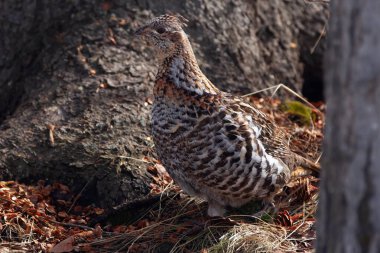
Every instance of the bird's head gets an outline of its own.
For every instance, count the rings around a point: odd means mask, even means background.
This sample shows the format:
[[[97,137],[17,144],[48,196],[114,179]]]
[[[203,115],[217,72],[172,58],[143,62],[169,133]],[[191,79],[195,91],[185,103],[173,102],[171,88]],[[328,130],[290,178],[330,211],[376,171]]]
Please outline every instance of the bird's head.
[[[187,39],[186,35],[183,30],[182,27],[186,26],[186,19],[179,15],[172,15],[166,14],[155,18],[151,20],[146,24],[138,29],[134,34],[145,41],[156,50],[160,57],[166,58],[174,54],[178,48],[182,45],[185,39]]]

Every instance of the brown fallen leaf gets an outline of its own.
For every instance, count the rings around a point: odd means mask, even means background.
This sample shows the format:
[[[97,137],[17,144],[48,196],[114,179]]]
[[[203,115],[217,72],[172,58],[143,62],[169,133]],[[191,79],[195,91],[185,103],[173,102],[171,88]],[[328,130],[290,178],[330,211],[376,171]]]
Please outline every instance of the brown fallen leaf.
[[[49,124],[48,122],[47,127],[49,131],[49,140],[51,145],[54,146],[55,143],[54,136],[55,125],[54,125],[50,123]]]
[[[58,216],[62,218],[64,218],[68,217],[68,214],[65,212],[64,211],[60,211],[59,213],[58,211]]]
[[[74,237],[75,236],[71,236],[66,239],[60,242],[53,247],[50,251],[52,253],[70,252],[73,251],[74,247],[73,245],[75,240]]]

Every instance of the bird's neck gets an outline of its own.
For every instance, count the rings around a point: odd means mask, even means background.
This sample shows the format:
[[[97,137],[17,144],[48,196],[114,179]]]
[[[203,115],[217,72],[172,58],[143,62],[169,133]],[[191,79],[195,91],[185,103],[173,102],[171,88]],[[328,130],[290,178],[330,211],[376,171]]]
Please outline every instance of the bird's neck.
[[[196,95],[215,95],[220,93],[219,89],[212,84],[202,72],[200,69],[187,36],[184,33],[183,37],[182,42],[177,45],[174,52],[171,56],[167,57],[161,62],[157,76],[157,81],[161,80],[165,80],[169,85],[175,85],[177,88],[185,90]]]

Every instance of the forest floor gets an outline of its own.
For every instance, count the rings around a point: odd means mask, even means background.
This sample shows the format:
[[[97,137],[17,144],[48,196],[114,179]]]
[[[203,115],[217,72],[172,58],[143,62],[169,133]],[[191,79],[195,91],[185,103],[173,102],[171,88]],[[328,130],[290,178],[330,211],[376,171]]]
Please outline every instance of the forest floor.
[[[82,206],[80,193],[73,193],[70,188],[58,182],[49,185],[42,180],[36,185],[26,185],[11,181],[0,181],[0,252],[175,252],[312,252],[315,239],[315,216],[318,199],[318,176],[304,174],[305,170],[297,169],[294,174],[295,178],[274,201],[279,211],[263,210],[262,203],[254,202],[236,210],[229,210],[225,219],[208,218],[206,214],[207,203],[187,196],[175,185],[160,163],[149,157],[138,158],[150,164],[149,171],[155,181],[151,186],[151,193],[145,201],[130,203],[112,213],[94,205]],[[316,161],[320,159],[323,135],[322,131],[324,123],[324,104],[315,104],[313,108],[296,101],[282,101],[272,98],[258,98],[250,97],[246,98],[257,107],[271,115],[277,123],[291,133],[290,145],[294,151]]]

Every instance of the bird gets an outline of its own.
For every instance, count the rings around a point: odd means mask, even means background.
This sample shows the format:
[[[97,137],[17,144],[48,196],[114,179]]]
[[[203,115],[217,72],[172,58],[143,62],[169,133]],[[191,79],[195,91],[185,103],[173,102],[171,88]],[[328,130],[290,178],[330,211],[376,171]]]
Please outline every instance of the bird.
[[[319,173],[319,165],[291,151],[289,145],[290,136],[266,114],[245,101],[240,97],[222,91],[213,84],[200,69],[188,37],[184,30],[188,21],[180,15],[164,14],[150,20],[135,31],[135,37],[153,48],[158,64],[158,69],[153,89],[154,100],[151,115],[152,133],[156,154],[169,174],[185,193],[206,200],[208,204],[207,214],[212,217],[224,215],[228,207],[239,207],[253,200],[262,200],[272,204],[274,198],[290,180],[292,172],[298,165]]]

